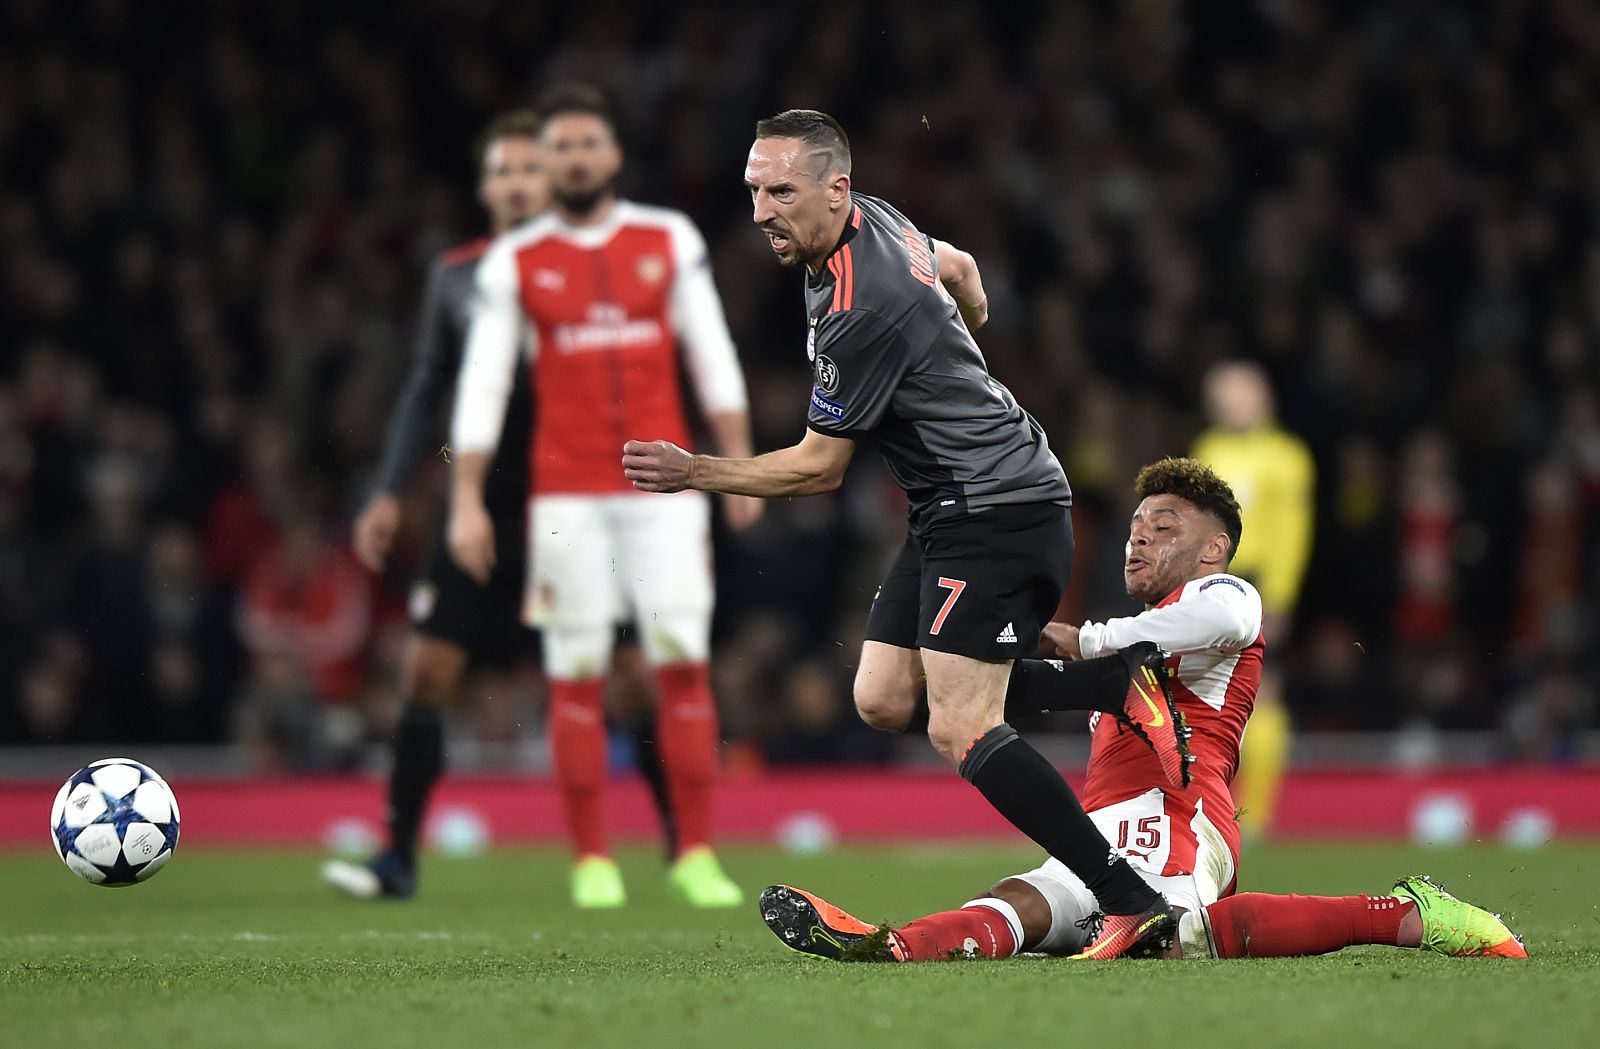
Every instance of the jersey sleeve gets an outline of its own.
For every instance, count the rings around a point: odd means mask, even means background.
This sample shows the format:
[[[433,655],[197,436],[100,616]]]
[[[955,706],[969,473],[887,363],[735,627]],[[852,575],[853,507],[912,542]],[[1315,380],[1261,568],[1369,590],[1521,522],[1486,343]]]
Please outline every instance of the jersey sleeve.
[[[530,335],[520,301],[515,256],[503,243],[491,248],[479,266],[471,311],[472,318],[461,365],[452,420],[451,443],[458,453],[493,452],[498,444],[521,346]]]
[[[1085,660],[1104,655],[1140,641],[1153,641],[1172,654],[1206,651],[1236,652],[1250,645],[1261,632],[1262,612],[1261,596],[1247,582],[1230,575],[1215,574],[1187,583],[1179,600],[1130,617],[1114,618],[1102,623],[1086,622],[1079,633],[1080,652]]]
[[[378,479],[378,490],[396,494],[406,486],[414,472],[423,447],[436,423],[437,410],[446,390],[455,379],[457,346],[451,345],[454,335],[449,326],[443,301],[444,267],[436,260],[427,276],[413,340],[410,369],[389,422]]]
[[[743,412],[748,410],[746,386],[721,303],[712,276],[709,253],[703,237],[686,217],[674,223],[671,230],[675,267],[675,278],[670,301],[671,321],[684,352],[685,365],[702,410],[708,414],[722,412]]]
[[[813,385],[807,420],[810,429],[829,436],[848,436],[876,429],[885,417],[895,391],[911,365],[902,333],[876,314],[862,310],[851,310],[827,315],[818,321]]]

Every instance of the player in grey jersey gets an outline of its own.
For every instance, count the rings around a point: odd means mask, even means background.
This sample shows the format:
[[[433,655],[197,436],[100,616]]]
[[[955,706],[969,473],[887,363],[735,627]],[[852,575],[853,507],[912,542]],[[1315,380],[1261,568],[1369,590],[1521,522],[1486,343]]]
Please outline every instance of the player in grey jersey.
[[[1080,704],[1122,714],[1132,671],[1161,665],[1155,648],[1039,673],[1041,661],[1014,658],[1032,649],[1065,588],[1071,569],[1070,487],[1041,429],[989,371],[970,333],[988,318],[981,277],[972,256],[923,234],[890,204],[852,191],[848,138],[834,119],[817,111],[792,110],[758,123],[745,174],[755,218],[782,263],[807,267],[808,349],[814,376],[806,435],[794,446],[741,461],[691,454],[665,441],[628,441],[623,450],[624,473],[643,491],[670,492],[690,488],[772,498],[837,489],[858,441],[873,440],[911,501],[908,538],[873,602],[855,684],[857,711],[874,727],[903,731],[925,709],[931,743],[998,811],[1083,879],[1105,914],[1103,928],[1083,956],[1098,958],[1163,949],[1174,931],[1171,909],[1108,845],[1058,772],[1004,720],[1008,698],[1030,690],[1071,688],[1085,693]],[[1162,670],[1154,726],[1176,734],[1179,724]],[[1187,778],[1180,760],[1173,765],[1175,786]],[[1061,709],[1059,695],[1031,709]]]

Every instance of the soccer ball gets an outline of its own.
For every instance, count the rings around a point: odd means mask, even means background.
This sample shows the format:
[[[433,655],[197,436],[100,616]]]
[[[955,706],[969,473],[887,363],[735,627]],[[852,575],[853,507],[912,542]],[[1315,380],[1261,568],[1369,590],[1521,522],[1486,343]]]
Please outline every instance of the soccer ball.
[[[94,884],[114,887],[132,885],[150,878],[168,863],[179,839],[179,809],[174,795],[165,780],[149,767],[128,758],[107,758],[92,763],[71,776],[56,795],[51,816],[52,839],[58,855],[72,872]]]

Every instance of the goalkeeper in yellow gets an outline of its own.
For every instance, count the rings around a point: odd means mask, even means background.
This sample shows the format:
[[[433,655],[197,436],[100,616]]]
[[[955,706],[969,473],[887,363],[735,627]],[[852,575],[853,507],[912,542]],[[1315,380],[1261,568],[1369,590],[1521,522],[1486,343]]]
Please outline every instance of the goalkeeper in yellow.
[[[1240,504],[1245,535],[1270,536],[1272,541],[1242,545],[1230,570],[1249,579],[1258,589],[1263,603],[1265,636],[1279,646],[1287,639],[1304,580],[1313,538],[1315,471],[1312,456],[1302,440],[1277,425],[1272,391],[1265,372],[1255,363],[1232,361],[1213,366],[1205,375],[1205,403],[1211,426],[1198,437],[1191,453],[1230,484]],[[1264,672],[1251,723],[1243,741],[1235,795],[1241,808],[1240,825],[1246,839],[1268,834],[1290,747],[1290,722],[1283,698],[1281,675],[1269,668]]]

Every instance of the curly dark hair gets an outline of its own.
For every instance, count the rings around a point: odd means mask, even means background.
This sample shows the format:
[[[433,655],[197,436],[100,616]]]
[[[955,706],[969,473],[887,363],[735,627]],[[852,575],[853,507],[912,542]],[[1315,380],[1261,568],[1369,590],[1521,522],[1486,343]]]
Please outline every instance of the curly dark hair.
[[[1170,494],[1186,500],[1218,519],[1230,540],[1228,559],[1230,563],[1238,549],[1242,534],[1242,522],[1240,506],[1230,486],[1209,467],[1192,458],[1169,457],[1143,467],[1137,476],[1134,489],[1141,500],[1154,495]]]

